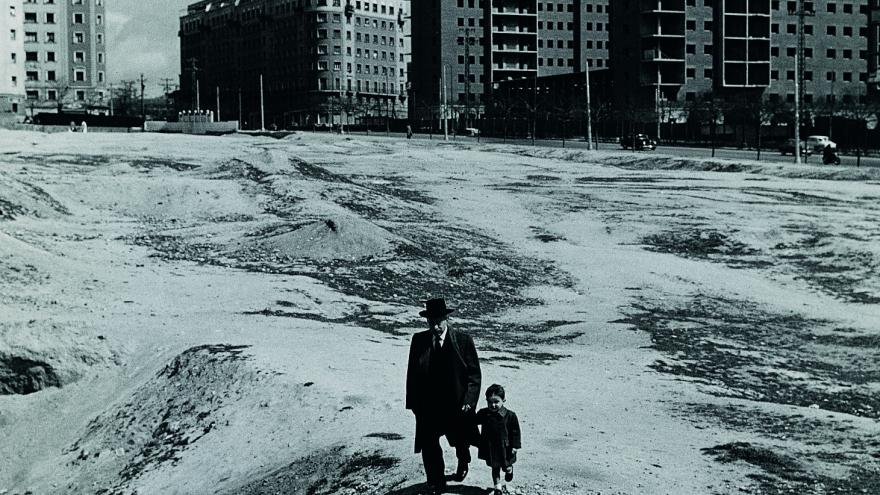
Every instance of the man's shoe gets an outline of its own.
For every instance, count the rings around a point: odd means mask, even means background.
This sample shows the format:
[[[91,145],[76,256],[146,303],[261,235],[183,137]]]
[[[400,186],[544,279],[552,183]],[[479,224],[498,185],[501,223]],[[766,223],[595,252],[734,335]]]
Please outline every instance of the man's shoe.
[[[509,482],[513,480],[513,470],[512,465],[511,468],[510,466],[506,472],[505,470],[505,478],[504,476],[505,481]]]
[[[453,481],[460,482],[464,481],[468,473],[468,464],[462,464],[460,463],[456,472],[452,477]]]

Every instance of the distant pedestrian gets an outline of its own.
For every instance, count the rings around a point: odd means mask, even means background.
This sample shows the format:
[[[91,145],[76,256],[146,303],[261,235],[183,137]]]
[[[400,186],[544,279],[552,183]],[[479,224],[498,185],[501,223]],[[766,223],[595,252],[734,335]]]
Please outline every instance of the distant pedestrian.
[[[88,132],[87,131],[87,123],[84,121],[82,121],[81,124],[81,131],[84,133]]]
[[[471,337],[450,327],[446,318],[455,310],[446,307],[445,300],[439,298],[426,301],[426,309],[418,314],[427,320],[428,330],[413,334],[410,348],[406,381],[406,408],[414,412],[416,424],[415,453],[421,453],[429,490],[432,495],[443,493],[446,488],[445,464],[439,437],[445,436],[450,445],[455,448],[458,465],[452,479],[459,482],[465,479],[471,459],[470,445],[477,445],[479,433],[475,419],[475,409],[480,393],[481,375],[478,355]]]
[[[411,125],[407,125],[406,130],[406,135],[407,139],[411,139],[413,135],[413,131]]]
[[[71,132],[77,132],[77,127],[75,122],[73,121],[71,121],[69,125],[69,127],[68,131]]]
[[[505,407],[505,391],[503,386],[494,383],[485,392],[487,407],[478,411],[476,417],[478,424],[482,426],[478,448],[478,457],[484,460],[491,469],[494,489],[494,495],[502,495],[501,472],[505,473],[504,480],[510,482],[513,478],[513,465],[516,460],[517,449],[521,448],[521,434],[517,414]]]

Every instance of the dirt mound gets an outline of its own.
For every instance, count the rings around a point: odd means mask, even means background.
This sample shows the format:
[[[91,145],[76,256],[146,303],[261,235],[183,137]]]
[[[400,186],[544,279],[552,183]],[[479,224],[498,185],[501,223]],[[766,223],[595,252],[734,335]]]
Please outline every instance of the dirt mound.
[[[386,254],[392,251],[396,244],[395,236],[381,227],[358,217],[346,215],[334,215],[334,217],[312,221],[295,227],[291,230],[259,237],[244,247],[290,258],[327,259],[344,259],[353,260]]]
[[[389,489],[387,472],[399,464],[399,459],[384,455],[379,452],[350,452],[343,445],[315,451],[311,454],[226,493],[230,495],[254,495],[270,493],[305,493],[317,495],[333,495],[345,493],[387,493]]]
[[[111,354],[102,338],[96,340],[86,335],[77,328],[66,328],[59,324],[47,324],[31,322],[26,324],[20,323],[0,324],[0,395],[23,394],[34,393],[50,387],[61,387],[77,380],[93,366],[109,361]]]
[[[173,359],[150,380],[134,391],[126,401],[111,406],[89,423],[83,435],[65,450],[68,461],[81,474],[71,485],[72,492],[86,488],[85,483],[95,478],[95,473],[105,473],[115,484],[109,491],[118,490],[145,473],[158,468],[165,463],[176,463],[184,451],[224,423],[222,408],[227,402],[237,401],[250,386],[261,379],[260,373],[250,366],[243,346],[221,344],[197,346],[184,351]]]
[[[67,208],[43,189],[35,185],[7,177],[0,181],[0,220],[10,220],[22,216],[32,216],[40,218],[49,218],[69,214]]]

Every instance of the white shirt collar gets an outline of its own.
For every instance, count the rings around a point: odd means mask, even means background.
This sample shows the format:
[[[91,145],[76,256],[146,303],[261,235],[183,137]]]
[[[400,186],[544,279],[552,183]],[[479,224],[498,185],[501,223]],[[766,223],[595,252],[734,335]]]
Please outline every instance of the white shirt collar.
[[[448,326],[447,326],[440,335],[439,338],[439,343],[441,347],[445,341],[448,331]]]

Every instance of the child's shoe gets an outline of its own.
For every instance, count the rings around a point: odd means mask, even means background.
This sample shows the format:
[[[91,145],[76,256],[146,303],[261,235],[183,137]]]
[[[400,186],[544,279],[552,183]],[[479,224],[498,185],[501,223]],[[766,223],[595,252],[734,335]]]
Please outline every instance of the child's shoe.
[[[505,470],[505,481],[509,482],[513,480],[513,467],[511,466]]]

